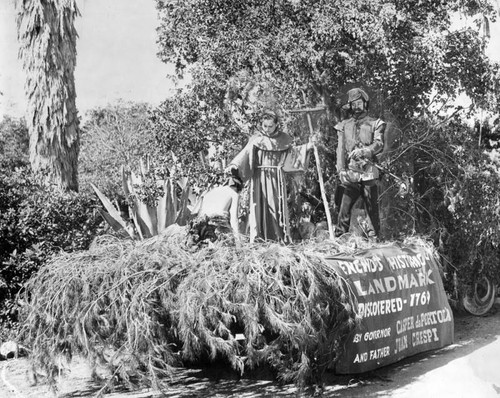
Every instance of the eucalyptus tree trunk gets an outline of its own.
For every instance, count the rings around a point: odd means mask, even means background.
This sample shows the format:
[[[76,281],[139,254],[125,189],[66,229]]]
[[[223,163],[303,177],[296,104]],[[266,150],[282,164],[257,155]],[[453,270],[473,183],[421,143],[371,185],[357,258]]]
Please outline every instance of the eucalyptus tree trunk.
[[[77,171],[79,147],[79,123],[75,101],[76,97],[75,91],[74,72],[76,60],[76,45],[77,33],[73,22],[79,14],[75,0],[17,0],[17,22],[19,46],[19,53],[26,76],[25,89],[28,104],[26,117],[30,136],[30,160],[33,170],[43,175],[51,182],[63,190],[78,190],[78,175]]]

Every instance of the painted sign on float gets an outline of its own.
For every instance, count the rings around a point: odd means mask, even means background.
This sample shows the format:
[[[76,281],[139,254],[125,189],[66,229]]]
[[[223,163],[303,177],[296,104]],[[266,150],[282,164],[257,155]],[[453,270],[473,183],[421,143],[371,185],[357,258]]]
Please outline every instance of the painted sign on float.
[[[358,303],[358,313],[361,319],[359,325],[352,331],[347,340],[344,352],[335,368],[338,373],[361,373],[396,362],[406,357],[426,351],[441,348],[454,342],[454,327],[453,316],[439,272],[438,260],[433,251],[426,247],[392,244],[359,252],[352,256],[333,256],[325,259],[349,283]]]

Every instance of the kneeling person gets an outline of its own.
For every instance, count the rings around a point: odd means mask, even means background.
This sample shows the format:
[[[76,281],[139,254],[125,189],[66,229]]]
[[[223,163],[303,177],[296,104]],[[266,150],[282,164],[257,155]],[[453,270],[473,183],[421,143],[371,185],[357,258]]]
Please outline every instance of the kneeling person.
[[[190,233],[198,236],[194,243],[197,243],[206,240],[214,241],[218,239],[220,235],[232,232],[236,235],[239,233],[238,216],[239,193],[242,188],[242,181],[238,177],[230,176],[223,186],[218,186],[207,192],[203,198],[197,217],[191,222],[190,229]]]

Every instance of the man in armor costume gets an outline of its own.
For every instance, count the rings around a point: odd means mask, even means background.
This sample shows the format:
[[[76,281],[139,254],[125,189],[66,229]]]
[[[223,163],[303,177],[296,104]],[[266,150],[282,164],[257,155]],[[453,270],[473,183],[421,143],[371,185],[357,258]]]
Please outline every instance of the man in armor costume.
[[[354,88],[348,91],[348,102],[351,113],[351,117],[338,123],[335,127],[338,134],[337,159],[337,170],[343,190],[337,225],[335,232],[336,237],[349,232],[352,209],[358,198],[362,198],[367,215],[372,225],[367,232],[368,238],[375,239],[379,236],[380,224],[378,202],[378,187],[379,171],[374,164],[376,160],[375,156],[384,150],[384,132],[386,124],[383,120],[368,116],[369,98],[368,94],[360,88]]]

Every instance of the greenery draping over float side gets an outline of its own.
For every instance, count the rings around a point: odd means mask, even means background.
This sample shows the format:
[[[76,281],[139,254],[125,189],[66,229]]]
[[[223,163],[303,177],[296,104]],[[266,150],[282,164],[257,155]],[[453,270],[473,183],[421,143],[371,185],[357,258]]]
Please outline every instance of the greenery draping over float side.
[[[159,389],[159,379],[180,363],[198,364],[218,360],[226,361],[239,374],[262,364],[271,367],[281,381],[302,384],[319,382],[324,371],[336,361],[344,338],[356,322],[355,299],[347,284],[321,259],[320,254],[354,250],[354,240],[343,247],[335,243],[307,245],[288,247],[276,244],[260,244],[238,243],[231,245],[220,242],[195,250],[188,250],[185,245],[185,234],[165,234],[142,241],[122,240],[108,236],[101,237],[86,251],[58,255],[49,261],[28,283],[24,292],[23,327],[21,334],[24,342],[33,350],[31,355],[35,369],[54,383],[60,361],[77,354],[87,358],[94,366],[105,365],[111,374],[128,383],[151,384]],[[244,334],[244,340],[237,339],[237,334]]]

